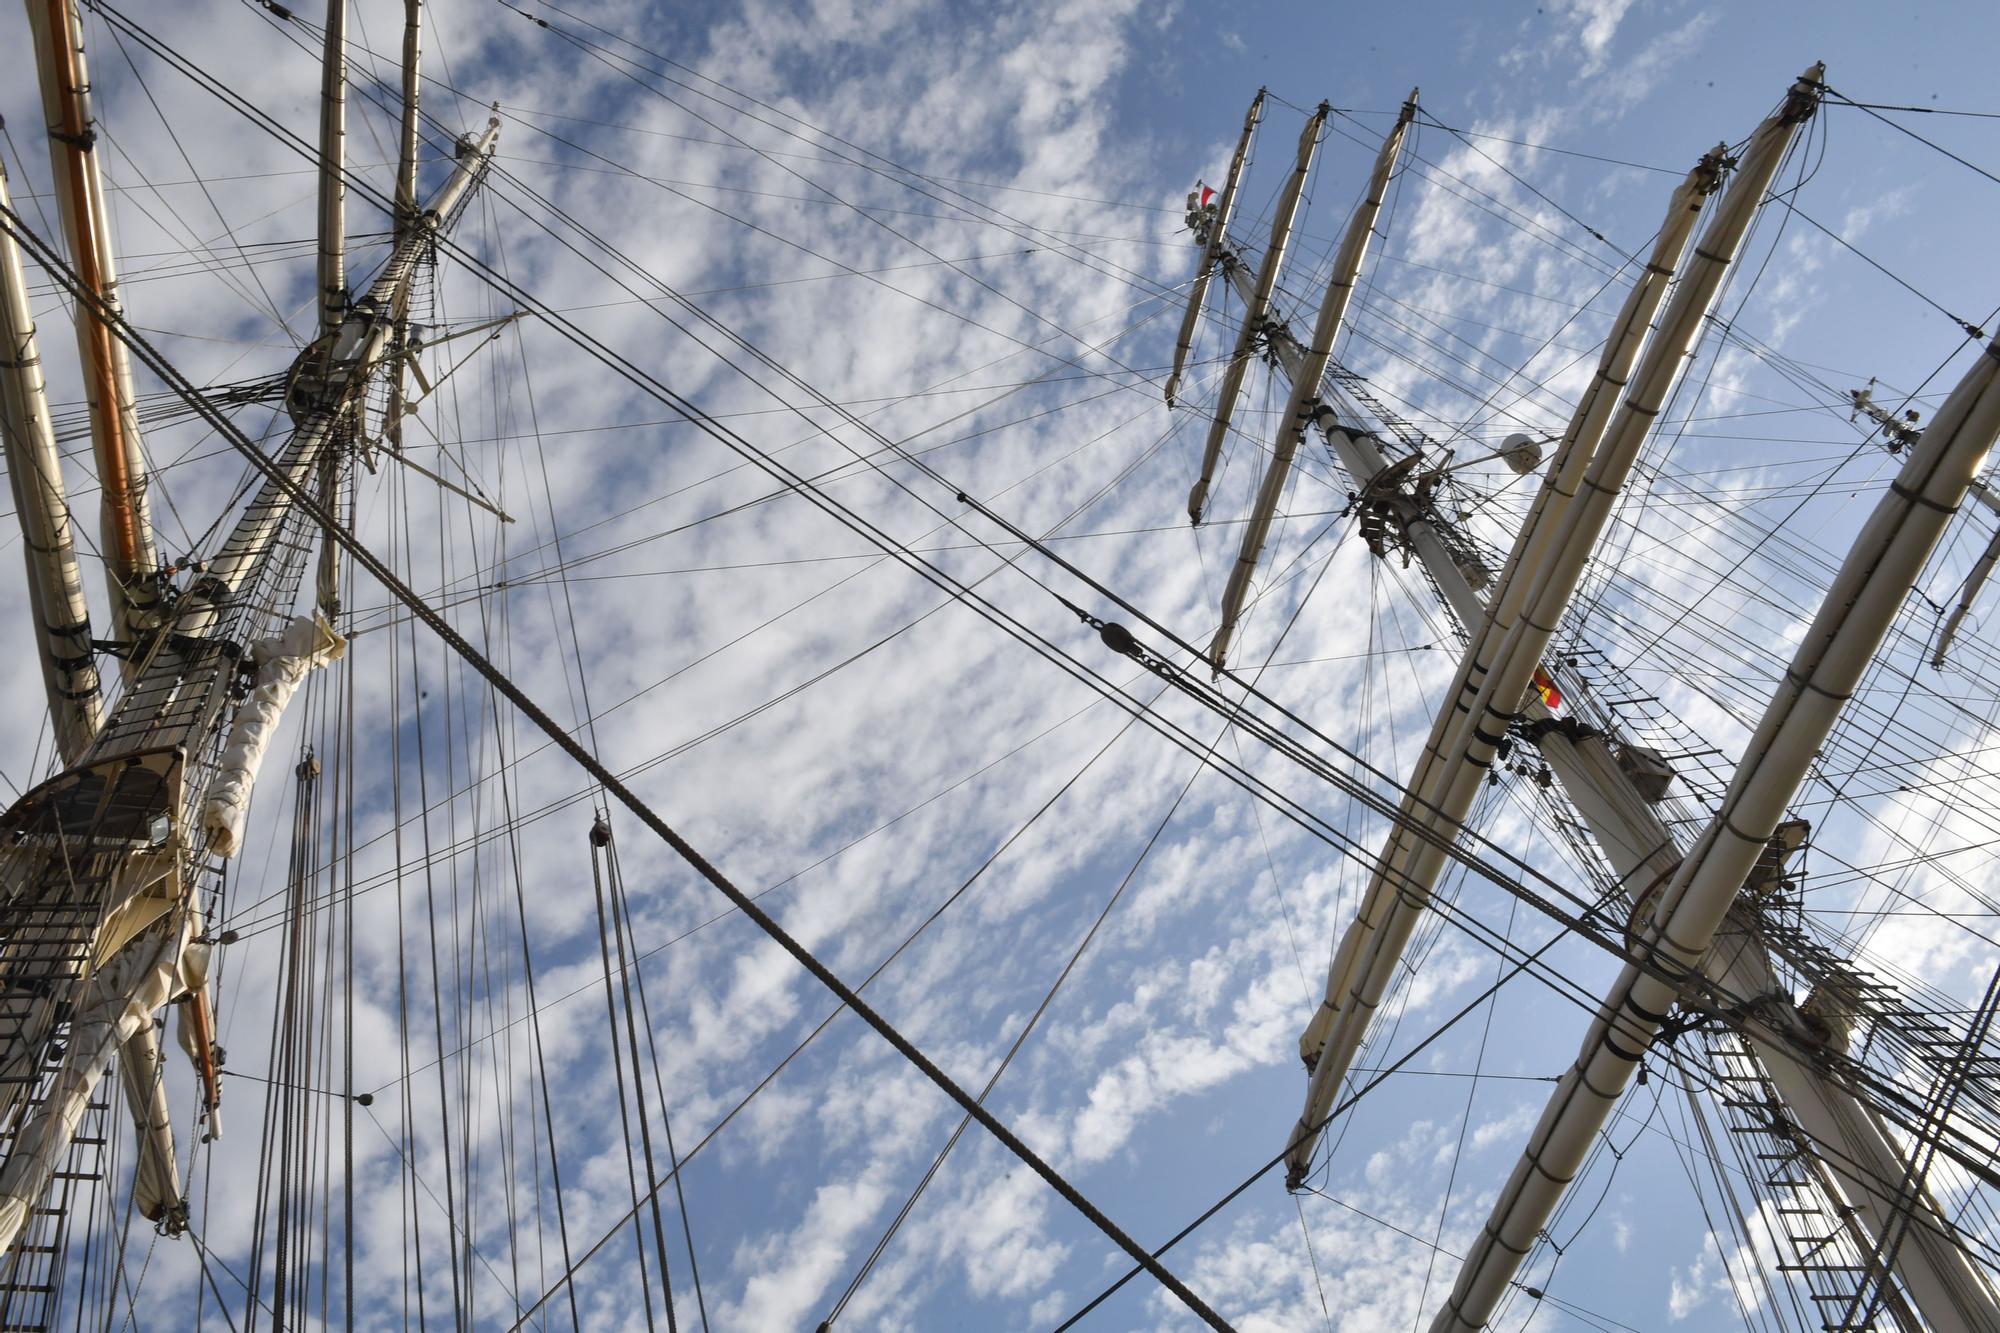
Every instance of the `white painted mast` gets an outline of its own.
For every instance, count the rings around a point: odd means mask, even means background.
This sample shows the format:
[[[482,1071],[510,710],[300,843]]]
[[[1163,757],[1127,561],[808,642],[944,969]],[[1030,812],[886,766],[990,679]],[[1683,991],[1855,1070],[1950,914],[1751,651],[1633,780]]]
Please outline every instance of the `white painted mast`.
[[[1741,1034],[1806,1141],[1819,1146],[1833,1183],[1855,1204],[1834,1197],[1831,1223],[1845,1230],[1859,1252],[1867,1253],[1880,1235],[1884,1210],[1911,1204],[1884,1197],[1904,1170],[1904,1156],[1878,1117],[1805,1053],[1822,1046],[1844,1054],[1846,1023],[1826,1024],[1824,1011],[1807,1018],[1792,995],[1776,981],[1755,904],[1745,904],[1725,922],[1724,934],[1707,961],[1708,975],[1729,994],[1759,999]],[[1519,704],[1534,744],[1621,883],[1636,890],[1665,883],[1679,861],[1679,849],[1656,808],[1657,796],[1643,792],[1618,758],[1617,736],[1552,726],[1552,712],[1532,691]],[[1402,536],[1447,605],[1475,633],[1486,624],[1485,570],[1468,563],[1429,510],[1409,493],[1409,478],[1392,471],[1390,461],[1371,435],[1342,426],[1330,406],[1316,412],[1315,422],[1344,470],[1376,500],[1392,509]],[[1936,1211],[1919,1190],[1913,1207],[1925,1221],[1911,1227],[1893,1262],[1897,1277],[1913,1290],[1928,1289],[1963,1272],[1964,1262]],[[1267,327],[1269,351],[1279,370],[1296,381],[1305,369],[1306,350],[1280,321]],[[1249,271],[1225,248],[1218,261],[1246,304],[1253,294]],[[1301,1040],[1307,1057],[1324,1043],[1324,1029]],[[1617,394],[1607,393],[1597,411],[1607,414]],[[1942,1280],[1923,1276],[1926,1269],[1944,1274]],[[1518,554],[1503,577],[1511,582]]]
[[[1222,377],[1199,476],[1189,494],[1188,511],[1192,522],[1200,524],[1207,496],[1252,353],[1269,320],[1270,304],[1305,185],[1331,105],[1323,101],[1301,131],[1294,167],[1281,190],[1267,247],[1233,352]]]
[[[1638,959],[1622,969],[1591,1025],[1575,1063],[1560,1083],[1467,1259],[1449,1300],[1432,1324],[1433,1333],[1471,1333],[1483,1329],[1676,1001],[1678,988],[1654,974],[1684,975],[1698,970],[1804,777],[2000,432],[2000,340],[1988,346],[1942,407],[1869,518],[1837,575],[1753,735],[1721,806],[1637,932]],[[1993,1292],[1961,1255],[1934,1291],[1898,1264],[1914,1302],[1934,1329],[2000,1329]]]
[[[1488,769],[1606,518],[1622,478],[1683,367],[1711,299],[1792,134],[1792,123],[1773,117],[1723,207],[1736,206],[1710,228],[1635,376],[1641,339],[1662,302],[1705,198],[1715,189],[1722,164],[1711,154],[1676,189],[1646,269],[1629,294],[1530,515],[1518,535],[1494,596],[1469,637],[1448,706],[1440,709],[1354,923],[1344,937],[1329,972],[1326,996],[1301,1041],[1301,1054],[1312,1070],[1305,1106],[1288,1151],[1288,1176],[1295,1184],[1304,1177],[1320,1127],[1346,1075]],[[1588,484],[1588,513],[1578,513],[1570,501]],[[1634,388],[1614,418],[1612,409],[1628,380]],[[1529,617],[1537,626],[1525,639],[1520,632]]]
[[[1233,155],[1223,189],[1211,214],[1204,213],[1198,198],[1190,197],[1190,223],[1195,226],[1204,247],[1202,259],[1191,285],[1189,299],[1176,343],[1172,368],[1165,386],[1165,400],[1170,408],[1175,404],[1177,391],[1215,266],[1226,242],[1228,225],[1233,214],[1234,202],[1254,131],[1260,118],[1266,90],[1260,88],[1249,107],[1239,142]]]
[[[1417,90],[1413,88],[1378,153],[1365,194],[1350,220],[1337,255],[1300,374],[1293,377],[1287,404],[1279,420],[1272,452],[1243,533],[1239,553],[1223,594],[1219,627],[1208,651],[1212,669],[1220,672],[1295,457],[1319,401],[1319,391],[1360,272],[1408,126],[1417,110]]]
[[[101,536],[115,635],[133,642],[151,630],[150,615],[159,602],[158,560],[150,523],[146,474],[128,359],[124,348],[85,302],[75,305],[75,324],[100,488]],[[119,308],[118,284],[105,197],[96,154],[97,132],[85,63],[81,23],[73,0],[27,0],[60,218],[71,260],[84,284],[106,305]]]
[[[1365,1034],[1389,974],[1397,963],[1492,762],[1493,747],[1506,736],[1506,722],[1487,734],[1472,706],[1489,672],[1505,663],[1499,649],[1539,582],[1552,538],[1596,453],[1619,389],[1631,376],[1646,329],[1663,303],[1703,203],[1720,183],[1721,157],[1710,153],[1677,187],[1647,262],[1619,311],[1595,371],[1511,551],[1485,612],[1474,622],[1450,697],[1459,705],[1439,710],[1359,910],[1326,976],[1326,996],[1297,1046],[1312,1075],[1285,1165],[1294,1188],[1304,1178],[1319,1131]],[[1684,358],[1676,348],[1651,357],[1673,371]],[[1528,658],[1528,672],[1541,657],[1538,647]]]
[[[39,349],[18,246],[11,236],[0,235],[0,432],[26,560],[29,607],[59,756],[66,764],[77,761],[95,736],[103,718],[101,686],[94,659],[87,603],[73,537],[73,524],[51,421]],[[4,163],[0,162],[0,206],[11,206]]]

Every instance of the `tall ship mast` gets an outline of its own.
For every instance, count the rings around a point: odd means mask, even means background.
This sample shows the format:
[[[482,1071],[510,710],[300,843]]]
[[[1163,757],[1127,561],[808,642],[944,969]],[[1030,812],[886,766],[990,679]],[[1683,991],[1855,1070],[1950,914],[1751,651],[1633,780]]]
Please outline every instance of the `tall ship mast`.
[[[1710,92],[1640,150],[1588,141],[1614,85],[1643,107],[1673,41],[1616,70],[1622,11],[1498,53],[1499,69],[1574,67],[1578,116],[1480,117],[1441,59],[1359,107],[1401,60],[1305,95],[1274,80],[1192,135],[1212,168],[1192,189],[1103,145],[1125,56],[1152,41],[1128,14],[964,17],[950,77],[924,64],[929,10],[658,32],[536,0],[468,17],[422,5],[227,3],[202,19],[104,0],[26,0],[0,103],[0,430],[21,557],[0,601],[18,673],[0,835],[0,1328],[1366,1328],[2000,1331],[2000,960],[1991,877],[2000,678],[1989,620],[2000,524],[2000,276],[1976,255],[1948,291],[1875,227],[1953,234],[1893,188],[1835,221],[1850,129],[1990,183],[1993,151],[1927,129],[1992,120],[1976,107],[1902,105],[1841,64]],[[1823,350],[1836,262],[1927,320],[1908,346]]]

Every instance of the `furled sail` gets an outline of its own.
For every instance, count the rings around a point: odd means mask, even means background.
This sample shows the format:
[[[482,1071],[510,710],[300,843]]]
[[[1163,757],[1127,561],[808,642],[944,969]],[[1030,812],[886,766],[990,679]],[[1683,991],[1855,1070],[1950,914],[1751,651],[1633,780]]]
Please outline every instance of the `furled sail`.
[[[143,1028],[152,1029],[152,1015],[184,989],[179,966],[181,951],[193,929],[191,912],[154,926],[92,973],[75,1003],[59,1070],[42,1100],[22,1122],[4,1166],[0,1166],[0,1254],[10,1250],[61,1163],[105,1067]],[[135,1183],[142,1203],[161,1189],[177,1189],[177,1182],[168,1180],[171,1168],[158,1162],[158,1137],[145,1133],[149,1148],[141,1150],[142,1178]]]
[[[1220,672],[1254,573],[1310,416],[1318,403],[1320,387],[1347,310],[1409,124],[1416,111],[1417,92],[1414,88],[1380,149],[1365,194],[1350,221],[1336,258],[1301,373],[1294,378],[1287,405],[1279,420],[1276,440],[1242,537],[1239,554],[1223,595],[1220,625],[1210,647],[1210,663]]]
[[[1294,168],[1283,186],[1273,218],[1269,241],[1233,353],[1224,371],[1204,452],[1200,475],[1191,491],[1187,508],[1192,522],[1199,524],[1206,506],[1207,495],[1251,356],[1269,316],[1270,303],[1302,194],[1330,107],[1323,102],[1306,124],[1300,136]]]
[[[248,698],[239,706],[226,741],[218,771],[208,791],[201,820],[211,848],[222,855],[233,855],[239,846],[254,781],[289,700],[311,670],[338,659],[346,649],[346,641],[318,613],[293,619],[280,634],[256,641],[249,650],[257,681]]]
[[[1214,213],[1202,223],[1205,230],[1203,255],[1190,289],[1189,299],[1177,340],[1172,368],[1165,387],[1165,399],[1170,408],[1175,402],[1178,388],[1192,344],[1195,330],[1215,266],[1223,252],[1235,198],[1253,134],[1261,115],[1266,90],[1260,88],[1249,108],[1223,189],[1214,206]]]

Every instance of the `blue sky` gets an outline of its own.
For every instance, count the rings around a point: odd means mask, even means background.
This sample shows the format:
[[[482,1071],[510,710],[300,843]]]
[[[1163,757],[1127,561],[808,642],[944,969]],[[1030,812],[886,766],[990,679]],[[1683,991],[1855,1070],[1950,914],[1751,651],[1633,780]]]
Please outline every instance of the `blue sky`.
[[[591,21],[683,64],[677,69],[533,3],[558,29],[619,52],[608,64],[499,5],[433,5],[430,106],[455,125],[503,104],[502,173],[459,228],[466,246],[791,468],[844,470],[825,491],[1140,700],[1157,686],[1102,650],[1052,593],[1103,613],[1103,599],[1032,554],[1021,560],[909,464],[855,465],[872,440],[811,390],[856,413],[1184,635],[1205,642],[1235,528],[1186,529],[1181,509],[1206,397],[1170,416],[1156,391],[1194,257],[1177,214],[1195,176],[1217,181],[1256,87],[1272,90],[1238,235],[1267,207],[1306,106],[1338,106],[1282,296],[1299,323],[1394,106],[1419,85],[1432,125],[1387,210],[1342,359],[1431,436],[1492,443],[1515,428],[1557,433],[1618,293],[1589,298],[1652,233],[1676,177],[1717,140],[1740,141],[1811,60],[1852,100],[1988,112],[1992,7],[1634,3],[1389,7],[903,3],[590,12]],[[1116,905],[992,1096],[992,1109],[1142,1241],[1161,1241],[1278,1152],[1304,1090],[1294,1048],[1384,822],[1240,735],[1216,745],[1329,831],[1310,836],[798,498],[753,504],[772,482],[529,319],[472,359],[410,434],[428,467],[473,478],[520,520],[506,528],[392,469],[359,479],[358,525],[566,724],[578,728],[652,803],[851,981],[864,977],[962,885],[972,885],[869,990],[883,1011],[965,1084],[982,1086],[1115,893]],[[451,1300],[446,1212],[471,1235],[473,1321],[502,1328],[557,1277],[548,1140],[556,1140],[573,1248],[613,1235],[576,1281],[587,1327],[645,1327],[606,1023],[582,779],[363,586],[355,591],[357,1044],[360,1323],[402,1323],[417,1210],[430,1317]],[[1838,395],[1875,377],[1892,394],[1947,386],[1968,360],[1950,318],[1810,226],[1771,211],[1721,308],[1746,338],[1707,344],[1648,466],[1650,504],[1627,512],[1583,632],[1613,657],[1657,638],[1631,679],[1732,755],[1839,553],[1893,466],[1847,422]],[[1318,1193],[1287,1197],[1272,1174],[1173,1252],[1172,1267],[1243,1329],[1406,1329],[1428,1318],[1587,1017],[1573,993],[1517,978],[1343,1118]],[[958,1117],[852,1017],[836,1020],[689,1165],[681,1184],[714,1328],[809,1328],[826,1316]],[[1872,786],[1826,825],[1821,926],[1845,933],[1889,900],[1918,907],[1867,932],[1880,963],[1973,999],[1995,960],[1976,918],[1991,876],[1978,750],[1995,722],[1982,631],[1955,674],[1870,682],[1908,721],[1901,793]],[[1421,581],[1341,534],[1342,485],[1319,457],[1303,466],[1237,659],[1278,699],[1386,774],[1406,773],[1456,649]],[[1634,1093],[1530,1273],[1556,1302],[1515,1301],[1503,1328],[1708,1328],[1773,1317],[1726,1219],[1687,1103],[1664,1070]],[[647,1107],[685,1152],[829,1012],[822,990],[668,856],[620,816],[619,836],[661,1072]],[[851,1328],[1049,1328],[1123,1271],[1088,1223],[971,1130],[836,1325]],[[2000,301],[1990,222],[1999,186],[1854,108],[1828,107],[1793,172],[1796,207],[1953,315],[1983,322]],[[222,378],[281,370],[291,347],[242,278],[147,267],[217,228],[188,175],[101,20],[91,54],[112,136],[129,311],[194,373]],[[311,178],[281,149],[134,50],[133,58],[242,242],[286,242],[258,272],[282,312],[310,292]],[[290,766],[274,763],[233,889],[224,1035],[235,1071],[265,1072]],[[302,134],[314,117],[314,66],[258,8],[133,12]],[[1494,981],[1496,957],[1460,928],[1434,924],[1363,1066],[1389,1064]],[[198,1230],[236,1273],[250,1264],[261,1091],[232,1081],[231,1139],[197,1155]],[[173,502],[162,543],[199,545],[240,471],[184,424],[148,437]],[[1485,830],[1552,880],[1581,887],[1524,775],[1483,798]],[[1447,880],[1461,919],[1534,947],[1556,927],[1476,875]],[[1273,390],[1254,376],[1214,506],[1242,511]],[[188,1245],[158,1242],[140,1289],[183,1325],[203,1281]],[[1999,120],[1887,114],[1989,171],[2000,172]],[[24,78],[0,89],[16,183],[47,179]],[[1089,1327],[1192,1327],[1162,1291],[1135,1281]],[[1488,465],[1469,471],[1476,533],[1498,544],[1523,491]],[[1973,514],[1948,539],[1923,588],[1947,601],[1991,531]],[[507,313],[507,299],[447,268],[438,325]],[[78,397],[59,305],[37,297],[58,402]],[[323,749],[346,677],[329,673],[290,724]],[[38,719],[6,718],[0,771],[28,786]],[[695,1319],[675,1194],[662,1194],[681,1327]],[[356,172],[383,182],[387,120],[357,109]],[[1603,953],[1568,941],[1548,958],[1588,993],[1611,973]],[[1938,869],[1843,877],[1948,839],[1970,850]],[[1170,694],[1157,712],[1206,748],[1220,720]],[[371,2],[357,36],[389,53],[399,15]],[[1819,801],[1875,752],[1831,751]],[[1211,317],[1196,348],[1209,376],[1227,331]],[[339,1116],[327,1114],[329,1181],[339,1210]],[[447,959],[439,1007],[429,1001],[432,929]],[[542,1011],[527,1025],[522,920]],[[699,343],[671,288],[715,317]],[[383,228],[358,198],[349,229]]]

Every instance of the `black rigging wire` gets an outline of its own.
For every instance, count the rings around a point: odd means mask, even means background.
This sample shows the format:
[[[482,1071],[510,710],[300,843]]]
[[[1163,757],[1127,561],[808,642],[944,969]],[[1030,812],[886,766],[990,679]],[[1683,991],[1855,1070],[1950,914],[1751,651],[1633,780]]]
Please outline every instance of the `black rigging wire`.
[[[2000,176],[1983,168],[1954,152],[1880,113],[1877,105],[1858,102],[1822,83],[1821,90],[1836,102],[1864,111],[1873,118],[1943,155],[1995,184],[2000,184]],[[1911,108],[1892,108],[1904,111]]]
[[[1002,1144],[1200,1318],[1219,1330],[1230,1326],[1055,1169],[1034,1152],[766,912],[479,651],[333,515],[270,460],[223,414],[204,405],[203,415],[304,514],[412,611],[459,659],[509,702],[749,919]],[[0,208],[0,224],[52,274],[56,274],[165,382],[196,403],[200,392],[73,274],[66,262],[35,235],[11,208]],[[521,1316],[525,1321],[555,1292],[551,1288]],[[557,1285],[568,1286],[568,1273]]]

